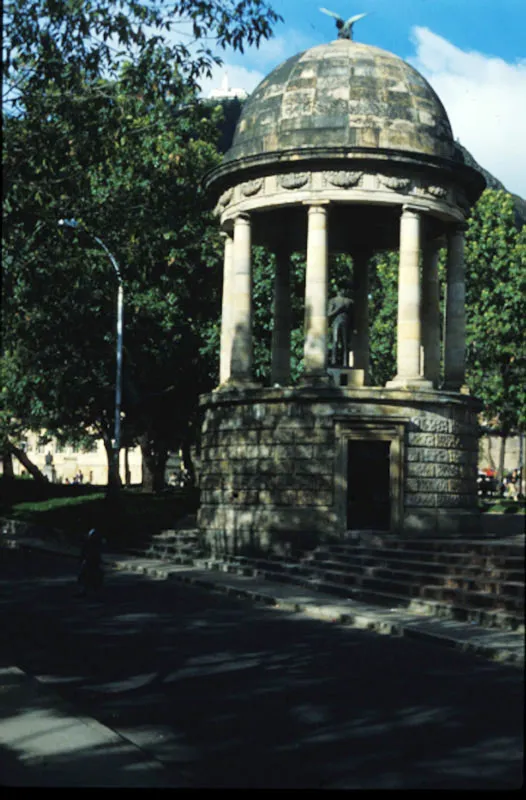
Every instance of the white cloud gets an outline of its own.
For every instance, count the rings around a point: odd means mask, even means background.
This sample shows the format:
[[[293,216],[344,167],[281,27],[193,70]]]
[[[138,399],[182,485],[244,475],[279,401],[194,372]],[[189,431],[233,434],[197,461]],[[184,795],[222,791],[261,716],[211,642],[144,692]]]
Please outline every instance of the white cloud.
[[[238,66],[225,63],[221,66],[213,67],[211,78],[202,77],[199,81],[202,97],[208,97],[212,89],[216,89],[220,87],[225,73],[227,74],[229,87],[244,89],[249,95],[253,90],[265,76],[264,73]]]
[[[408,60],[429,82],[442,100],[451,122],[454,136],[471,152],[476,161],[502,182],[509,191],[526,198],[526,59],[512,63],[476,52],[465,52],[426,28],[416,27],[412,31],[416,48],[416,56]]]

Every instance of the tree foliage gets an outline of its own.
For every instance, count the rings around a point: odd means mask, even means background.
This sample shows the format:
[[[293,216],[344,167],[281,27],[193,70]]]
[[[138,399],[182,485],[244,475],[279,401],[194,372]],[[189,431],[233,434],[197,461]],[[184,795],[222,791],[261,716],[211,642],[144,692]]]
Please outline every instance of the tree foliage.
[[[91,430],[111,448],[115,379],[115,312],[116,282],[113,267],[93,236],[100,236],[119,262],[125,288],[123,443],[140,442],[147,467],[159,477],[169,448],[185,446],[197,435],[197,396],[218,383],[222,244],[201,179],[226,147],[239,106],[223,108],[227,123],[219,139],[220,104],[200,104],[195,81],[217,61],[211,42],[239,49],[268,37],[278,17],[263,0],[180,0],[152,3],[135,0],[16,0],[6,3],[4,33],[4,158],[3,293],[0,436],[15,445],[24,427],[46,428],[62,437],[77,437]],[[506,192],[487,190],[472,212],[466,239],[468,384],[484,403],[486,417],[506,430],[524,429],[526,421],[526,355],[522,321],[526,316],[526,232],[518,227],[512,199]],[[372,383],[382,386],[395,372],[398,254],[380,252],[371,262],[370,325]],[[270,377],[274,259],[261,248],[255,248],[255,377],[265,383]],[[297,379],[302,369],[305,254],[292,255],[292,378]],[[331,294],[352,292],[352,260],[341,255],[330,260]],[[82,224],[75,232],[58,228],[57,221],[72,216]]]
[[[3,73],[5,91],[3,95],[4,107],[7,103],[24,107],[28,98],[37,97],[53,88],[70,94],[82,92],[86,81],[91,82],[103,77],[116,80],[124,62],[130,65],[129,80],[144,93],[145,100],[170,91],[175,70],[187,84],[192,84],[204,73],[209,75],[212,65],[222,63],[216,48],[231,48],[242,52],[245,45],[257,45],[272,35],[272,26],[282,18],[263,0],[123,0],[9,0],[4,6]]]
[[[116,280],[112,265],[94,237],[101,238],[120,264],[125,290],[123,443],[140,440],[147,460],[160,465],[169,447],[176,447],[190,435],[199,392],[209,387],[213,367],[200,355],[204,325],[218,310],[220,248],[216,228],[202,184],[202,175],[217,163],[218,113],[201,108],[194,81],[218,59],[204,43],[210,34],[221,45],[239,49],[269,36],[276,16],[263,0],[157,3],[60,0],[15,0],[6,9],[4,79],[7,95],[4,105],[4,250],[3,367],[9,376],[2,397],[3,436],[16,435],[15,421],[36,429],[44,427],[66,437],[90,430],[102,437],[109,453],[113,423],[115,372],[115,314]],[[197,44],[190,46],[166,39],[173,23],[185,20]],[[73,217],[81,224],[74,232],[57,228],[58,219]]]
[[[483,401],[485,419],[505,435],[514,430],[526,430],[526,337],[524,331],[524,321],[526,317],[526,226],[517,228],[513,197],[504,191],[486,190],[471,213],[466,239],[467,359],[467,379],[472,393]]]

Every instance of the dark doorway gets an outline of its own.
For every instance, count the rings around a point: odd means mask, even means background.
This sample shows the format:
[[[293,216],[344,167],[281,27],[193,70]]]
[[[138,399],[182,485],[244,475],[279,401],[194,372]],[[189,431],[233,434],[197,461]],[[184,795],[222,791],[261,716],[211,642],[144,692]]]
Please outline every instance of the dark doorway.
[[[348,444],[347,495],[347,530],[389,530],[391,518],[390,491],[390,441],[374,440],[359,440],[349,439]]]

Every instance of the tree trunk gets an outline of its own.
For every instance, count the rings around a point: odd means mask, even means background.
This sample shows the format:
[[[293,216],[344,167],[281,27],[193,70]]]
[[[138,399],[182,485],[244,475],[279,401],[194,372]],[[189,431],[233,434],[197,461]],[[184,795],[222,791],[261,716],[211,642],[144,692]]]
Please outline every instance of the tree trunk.
[[[129,463],[129,449],[130,448],[126,447],[124,452],[125,454],[125,486],[129,486],[131,482],[131,473]]]
[[[508,435],[506,431],[501,432],[501,444],[499,456],[499,463],[497,477],[499,487],[501,486],[504,478],[504,470],[505,456],[507,436]]]
[[[117,490],[122,486],[119,472],[117,459],[114,459],[114,452],[111,440],[107,435],[103,435],[103,441],[106,453],[108,464],[108,481],[107,485],[109,491]]]
[[[524,480],[525,476],[524,459],[524,434],[521,432],[519,432],[519,487],[520,495],[524,498],[525,491]]]
[[[40,483],[47,483],[48,479],[40,470],[29,458],[23,449],[16,446],[12,442],[8,441],[8,446],[9,450],[25,468],[30,473],[34,479]]]
[[[149,437],[146,432],[139,437],[139,441],[142,457],[142,487],[145,492],[159,492],[163,490],[165,485],[164,475],[168,456],[168,450],[164,446],[159,447],[154,440]]]
[[[185,469],[189,474],[192,485],[195,485],[196,478],[196,474],[191,452],[190,444],[187,440],[183,440],[181,448],[183,464]]]
[[[8,478],[13,478],[14,476],[13,463],[12,458],[12,454],[7,444],[2,451],[3,477]]]

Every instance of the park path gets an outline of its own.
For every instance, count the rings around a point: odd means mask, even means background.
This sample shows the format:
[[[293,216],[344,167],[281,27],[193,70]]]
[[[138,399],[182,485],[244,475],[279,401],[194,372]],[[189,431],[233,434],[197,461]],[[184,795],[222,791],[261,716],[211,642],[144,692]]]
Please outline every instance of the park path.
[[[143,575],[111,574],[99,600],[76,599],[71,563],[42,557],[25,568],[15,555],[9,564],[4,560],[0,577],[0,618],[3,632],[1,692],[16,668],[38,678],[38,686],[51,691],[72,718],[93,721],[121,740],[81,742],[45,763],[52,786],[74,774],[91,785],[129,785],[163,785],[200,787],[299,788],[518,788],[523,782],[523,678],[520,670],[424,642],[382,636],[316,621],[305,616],[258,607],[247,601]],[[8,775],[35,775],[42,763],[24,764],[18,724],[22,716],[31,729],[31,714],[41,707],[30,691],[27,706],[2,702],[2,743],[0,761]],[[28,744],[39,731],[29,730]]]

